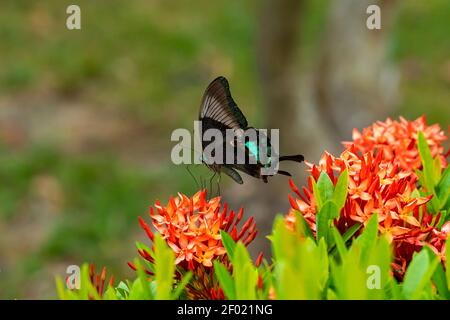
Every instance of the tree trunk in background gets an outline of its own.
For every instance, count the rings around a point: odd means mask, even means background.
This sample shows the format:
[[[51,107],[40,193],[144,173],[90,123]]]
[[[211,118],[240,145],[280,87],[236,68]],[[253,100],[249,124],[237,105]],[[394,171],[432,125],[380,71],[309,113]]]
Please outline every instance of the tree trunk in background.
[[[298,83],[297,53],[301,18],[303,13],[304,1],[296,0],[264,0],[261,7],[257,40],[257,59],[261,82],[264,104],[265,128],[280,129],[280,154],[287,154],[304,153],[305,149],[302,142],[298,140],[296,118],[298,103],[297,95]],[[270,248],[270,242],[264,237],[270,234],[274,216],[278,213],[286,213],[289,206],[287,195],[289,189],[287,178],[282,176],[269,177],[269,183],[265,184],[252,178],[244,179],[245,187],[237,186],[232,190],[234,199],[238,199],[239,205],[245,206],[247,214],[255,217],[260,235],[251,246],[253,255],[260,251],[268,253]],[[282,163],[283,170],[288,169],[297,179],[304,174],[304,165]]]
[[[320,114],[329,116],[323,117],[334,136],[337,143],[342,140],[350,140],[352,127],[361,128],[376,120],[384,118],[392,113],[396,103],[398,92],[398,74],[396,68],[389,63],[387,55],[388,37],[395,14],[395,0],[342,0],[340,1],[330,1],[331,5],[321,49],[321,54],[314,86],[316,101]],[[377,4],[381,9],[381,30],[369,30],[366,26],[367,15],[366,10],[370,4]]]
[[[297,113],[297,102],[295,93],[298,86],[297,54],[301,17],[304,6],[304,1],[296,0],[265,0],[263,5],[258,38],[258,54],[257,58],[264,98],[265,106],[266,125],[270,128],[278,128],[283,129],[280,133],[281,150],[288,150],[297,144],[294,139],[290,139],[288,135],[292,134],[295,121],[294,117]],[[289,128],[291,132],[283,131]]]
[[[308,88],[303,85],[304,74],[300,64],[301,58],[299,54],[302,43],[300,34],[302,22],[307,19],[305,10],[309,1],[299,0],[265,0],[263,5],[258,38],[258,64],[261,77],[261,83],[265,105],[266,124],[268,128],[280,128],[280,148],[282,153],[302,153],[308,161],[314,161],[322,154],[324,147],[330,145],[329,132],[325,122],[321,121],[322,116],[310,101],[306,97]],[[298,172],[298,166],[294,167]]]

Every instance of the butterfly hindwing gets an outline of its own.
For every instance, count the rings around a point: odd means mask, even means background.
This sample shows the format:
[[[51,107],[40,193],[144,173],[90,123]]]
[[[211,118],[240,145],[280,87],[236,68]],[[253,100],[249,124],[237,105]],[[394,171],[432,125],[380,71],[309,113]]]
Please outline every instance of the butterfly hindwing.
[[[223,172],[229,176],[236,182],[239,184],[243,184],[243,181],[241,177],[238,172],[231,167],[225,166],[223,166],[221,170]]]

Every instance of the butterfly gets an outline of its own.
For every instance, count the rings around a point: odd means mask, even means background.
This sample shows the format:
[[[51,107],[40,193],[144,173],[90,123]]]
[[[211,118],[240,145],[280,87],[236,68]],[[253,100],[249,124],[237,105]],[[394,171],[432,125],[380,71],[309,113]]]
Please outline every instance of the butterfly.
[[[262,169],[268,169],[272,164],[271,160],[277,155],[273,149],[270,138],[267,136],[264,130],[256,129],[249,126],[246,118],[235,102],[232,97],[227,79],[223,76],[219,76],[210,83],[204,93],[201,104],[199,114],[199,120],[201,125],[200,132],[202,151],[202,160],[215,174],[223,172],[239,184],[243,183],[242,178],[238,171],[262,180],[267,183],[267,177],[276,174],[263,174]],[[221,132],[225,138],[227,137],[226,133],[231,131],[235,134],[230,138],[221,139],[220,145],[224,160],[228,151],[232,150],[235,161],[229,163],[226,161],[215,161],[204,156],[204,152],[213,141],[204,138],[204,133],[210,129],[215,129]],[[278,161],[284,161],[288,160],[300,163],[305,159],[302,155],[278,156]],[[279,170],[275,173],[291,176],[289,172]],[[243,161],[237,161],[240,154]]]

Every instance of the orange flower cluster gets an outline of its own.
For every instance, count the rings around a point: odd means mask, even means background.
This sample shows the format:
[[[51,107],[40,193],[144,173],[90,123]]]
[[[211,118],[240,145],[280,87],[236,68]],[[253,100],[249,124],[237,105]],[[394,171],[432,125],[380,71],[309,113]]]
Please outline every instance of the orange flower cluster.
[[[428,245],[441,256],[445,247],[444,243],[450,228],[449,223],[439,230],[435,226],[439,220],[440,214],[434,219],[433,215],[427,212],[426,204],[432,197],[420,197],[416,189],[417,175],[411,170],[420,166],[420,160],[417,148],[417,142],[413,136],[417,136],[417,132],[410,134],[409,138],[405,137],[405,133],[424,129],[429,140],[434,140],[430,144],[435,155],[442,153],[442,148],[439,144],[443,139],[437,126],[427,127],[420,127],[423,117],[410,123],[403,119],[399,123],[389,120],[384,123],[378,123],[364,130],[362,135],[356,135],[357,144],[349,144],[339,157],[335,157],[325,152],[318,165],[307,163],[311,175],[308,179],[308,188],[302,187],[302,193],[290,179],[291,190],[299,197],[295,199],[289,194],[289,198],[292,208],[286,218],[287,224],[292,228],[295,221],[294,209],[300,211],[314,232],[316,227],[315,223],[317,206],[312,190],[312,178],[317,182],[322,172],[326,172],[335,186],[337,179],[344,170],[348,169],[348,194],[345,204],[340,213],[340,217],[335,223],[341,234],[356,223],[366,224],[375,211],[378,215],[380,232],[386,234],[388,238],[393,244],[396,258],[393,266],[397,276],[401,278],[414,252],[419,251],[424,245]]]
[[[230,265],[221,238],[221,230],[228,232],[235,241],[241,240],[246,246],[257,236],[256,223],[252,217],[247,220],[239,230],[238,226],[243,216],[243,208],[237,213],[229,209],[225,202],[222,207],[220,197],[216,197],[209,200],[206,199],[206,190],[202,190],[190,198],[181,193],[175,198],[171,197],[167,205],[163,206],[158,200],[155,204],[156,211],[152,206],[150,210],[150,215],[154,228],[159,232],[176,255],[176,264],[184,270],[192,270],[194,274],[194,280],[188,287],[188,292],[193,298],[220,299],[224,297],[221,289],[213,282],[212,262],[217,259],[226,265]],[[150,226],[139,216],[140,224],[150,238],[153,242],[153,233]],[[146,260],[153,262],[151,254],[142,248],[138,253]],[[128,264],[134,269],[134,265]]]
[[[347,148],[351,145],[355,145],[356,149],[362,153],[371,152],[375,153],[379,151],[384,153],[384,159],[400,166],[401,169],[411,171],[421,168],[421,163],[418,150],[418,132],[421,131],[427,140],[429,146],[433,157],[440,155],[444,168],[446,165],[446,160],[443,154],[444,150],[442,143],[447,138],[438,124],[427,126],[425,115],[413,121],[408,121],[401,117],[399,121],[388,119],[385,122],[379,121],[368,127],[363,129],[362,133],[355,128],[352,135],[353,141],[343,143]]]

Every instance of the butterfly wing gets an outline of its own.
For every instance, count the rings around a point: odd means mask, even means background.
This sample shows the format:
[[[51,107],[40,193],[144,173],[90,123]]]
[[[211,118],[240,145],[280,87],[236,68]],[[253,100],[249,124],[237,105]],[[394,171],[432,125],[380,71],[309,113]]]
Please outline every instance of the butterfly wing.
[[[201,122],[201,129],[202,145],[203,151],[213,141],[207,141],[203,139],[203,133],[209,129],[219,129],[225,138],[227,129],[237,130],[248,127],[247,120],[236,104],[231,95],[228,82],[225,77],[221,76],[213,80],[206,89],[203,97],[199,113],[199,119]],[[223,155],[225,155],[226,149],[226,145],[232,144],[232,141],[223,141]],[[215,168],[227,166],[224,163],[217,163]]]
[[[232,164],[231,167],[246,174],[258,179],[261,178],[261,166],[260,166],[257,164],[251,164],[253,165],[247,164]]]
[[[233,99],[230,91],[229,84],[226,78],[221,76],[213,80],[209,85],[204,93],[199,113],[199,119],[202,125],[200,132],[202,139],[202,146],[203,150],[212,142],[203,140],[203,133],[207,130],[212,128],[220,130],[225,138],[227,129],[233,129],[241,139],[227,141],[223,141],[223,156],[227,151],[227,146],[232,146],[235,156],[235,160],[238,151],[245,153],[245,162],[241,164],[237,162],[229,164],[219,163],[207,164],[213,171],[222,171],[233,179],[236,183],[243,184],[242,178],[236,170],[267,182],[267,175],[261,176],[261,169],[270,166],[271,157],[277,157],[271,147],[270,139],[263,132],[253,128],[249,128],[245,117]],[[251,140],[242,139],[246,130],[256,130],[256,138]],[[288,160],[299,162],[303,161],[302,155],[280,157],[279,161]],[[262,150],[265,150],[265,155],[260,154],[261,149],[258,148],[262,142]],[[279,171],[280,174],[291,175],[287,172]]]
[[[231,167],[225,166],[223,166],[221,170],[223,172],[233,179],[233,180],[239,184],[243,184],[243,181],[241,177],[238,172]]]
[[[229,88],[229,84],[226,78],[221,76],[211,82],[204,93],[199,114],[199,119],[202,121],[206,119],[210,119],[223,125],[224,127],[232,129],[246,129],[248,125],[247,120],[233,99]]]

